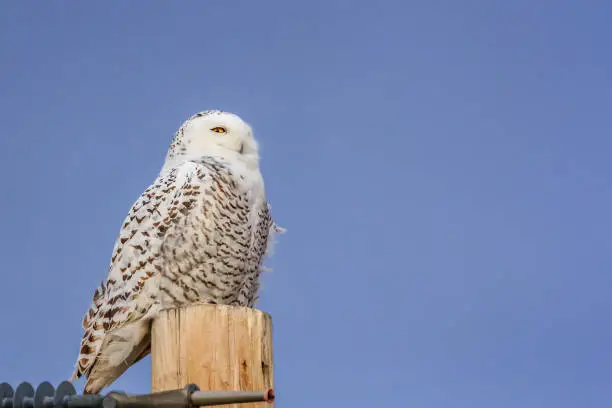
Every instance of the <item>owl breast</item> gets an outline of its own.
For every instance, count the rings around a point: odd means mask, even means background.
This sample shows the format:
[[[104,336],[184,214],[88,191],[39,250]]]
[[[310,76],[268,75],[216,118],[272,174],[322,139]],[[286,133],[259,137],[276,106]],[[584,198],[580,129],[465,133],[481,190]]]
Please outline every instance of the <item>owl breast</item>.
[[[210,160],[198,164],[188,177],[182,193],[173,203],[178,211],[184,210],[185,216],[177,223],[169,223],[161,250],[164,261],[159,278],[151,283],[157,285],[161,309],[188,304],[203,303],[252,306],[257,298],[262,259],[266,249],[268,233],[272,222],[262,188],[247,182],[245,177],[233,173],[225,167]],[[172,211],[169,216],[172,221]]]

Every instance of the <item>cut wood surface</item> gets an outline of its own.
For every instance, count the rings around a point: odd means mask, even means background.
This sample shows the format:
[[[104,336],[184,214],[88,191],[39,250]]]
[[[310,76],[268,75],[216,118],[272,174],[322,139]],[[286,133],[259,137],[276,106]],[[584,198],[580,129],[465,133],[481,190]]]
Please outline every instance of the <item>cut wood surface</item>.
[[[158,318],[152,323],[152,392],[181,388],[191,383],[197,384],[202,391],[262,391],[273,387],[272,321],[270,315],[252,308],[215,305],[196,305],[183,308],[162,311]],[[232,404],[231,407],[254,408],[274,407],[269,403]]]

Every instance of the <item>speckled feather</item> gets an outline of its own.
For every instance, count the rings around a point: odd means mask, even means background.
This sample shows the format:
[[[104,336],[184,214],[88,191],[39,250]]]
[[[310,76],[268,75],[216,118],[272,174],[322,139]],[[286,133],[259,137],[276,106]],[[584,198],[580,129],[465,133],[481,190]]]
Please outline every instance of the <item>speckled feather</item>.
[[[239,154],[231,150],[227,152],[215,145],[196,148],[183,136],[193,119],[219,115],[231,124],[240,119],[233,115],[217,111],[206,111],[191,117],[180,128],[172,142],[162,171],[154,183],[144,191],[128,213],[113,250],[108,277],[95,291],[92,303],[82,322],[85,331],[72,380],[87,375],[85,393],[96,393],[111,383],[131,365],[150,352],[150,321],[161,309],[196,303],[216,303],[251,307],[256,303],[263,258],[272,242],[274,233],[282,231],[272,220],[258,166],[257,144],[254,140],[240,143],[250,143],[251,153],[241,144]],[[214,136],[205,136],[216,142]]]

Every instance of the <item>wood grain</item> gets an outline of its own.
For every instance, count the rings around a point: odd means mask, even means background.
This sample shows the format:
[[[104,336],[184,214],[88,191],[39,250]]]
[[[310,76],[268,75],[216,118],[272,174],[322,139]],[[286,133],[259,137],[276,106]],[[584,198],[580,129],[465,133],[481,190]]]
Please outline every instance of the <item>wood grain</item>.
[[[152,392],[181,388],[190,383],[197,384],[201,390],[226,391],[236,390],[243,391],[258,391],[273,388],[273,368],[272,323],[270,315],[256,309],[218,305],[196,305],[183,308],[162,311],[158,318],[152,323]],[[250,403],[248,404],[227,405],[223,407],[260,408],[272,408],[274,404],[264,403]]]

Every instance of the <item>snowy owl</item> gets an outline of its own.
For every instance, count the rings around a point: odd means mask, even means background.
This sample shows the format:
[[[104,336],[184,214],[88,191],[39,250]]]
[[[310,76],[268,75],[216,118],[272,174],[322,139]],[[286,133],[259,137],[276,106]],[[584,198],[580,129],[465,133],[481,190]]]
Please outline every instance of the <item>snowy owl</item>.
[[[143,192],[126,217],[113,250],[107,279],[94,292],[93,301],[82,322],[84,333],[72,381],[86,375],[85,394],[97,393],[116,379],[128,368],[150,352],[150,321],[162,309],[197,303],[223,304],[252,307],[256,301],[263,258],[273,241],[275,233],[283,231],[271,218],[259,164],[258,144],[249,125],[235,114],[213,110],[197,113],[184,122],[173,138],[160,173],[154,183]]]

